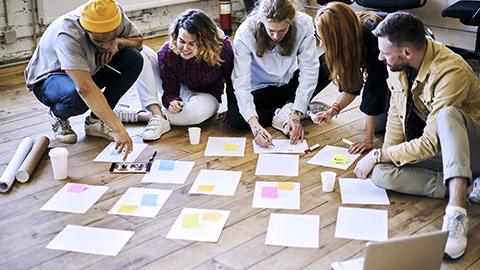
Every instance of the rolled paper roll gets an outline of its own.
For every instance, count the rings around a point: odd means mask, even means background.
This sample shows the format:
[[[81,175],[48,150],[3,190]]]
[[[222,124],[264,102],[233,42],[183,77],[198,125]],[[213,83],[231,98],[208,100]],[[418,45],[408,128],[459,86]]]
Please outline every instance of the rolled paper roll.
[[[10,188],[12,184],[15,179],[15,175],[33,146],[33,140],[29,137],[27,137],[22,140],[13,156],[2,175],[0,179],[0,192],[7,192]]]
[[[28,181],[32,173],[38,164],[40,160],[46,151],[49,145],[50,141],[48,137],[42,136],[34,141],[33,147],[16,173],[16,179],[20,182],[24,183]]]

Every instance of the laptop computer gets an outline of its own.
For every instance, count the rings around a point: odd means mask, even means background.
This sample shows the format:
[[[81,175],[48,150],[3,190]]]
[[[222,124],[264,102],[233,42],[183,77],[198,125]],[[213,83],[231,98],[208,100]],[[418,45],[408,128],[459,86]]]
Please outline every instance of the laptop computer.
[[[367,242],[366,249],[365,258],[361,258],[331,263],[332,270],[353,270],[357,269],[372,270],[383,269],[408,270],[416,269],[429,270],[436,270],[440,269],[443,257],[446,242],[448,235],[448,231],[438,231],[423,234],[396,238],[380,242]]]

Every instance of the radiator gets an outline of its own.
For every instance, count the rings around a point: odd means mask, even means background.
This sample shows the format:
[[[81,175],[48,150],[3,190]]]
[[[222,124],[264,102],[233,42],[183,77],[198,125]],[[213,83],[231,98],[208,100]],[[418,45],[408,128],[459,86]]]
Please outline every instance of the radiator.
[[[70,11],[87,2],[86,0],[37,0],[38,16],[38,22],[42,24],[49,24],[58,17]],[[152,8],[185,3],[199,1],[201,0],[116,0],[122,7],[126,12],[130,11],[134,11]]]

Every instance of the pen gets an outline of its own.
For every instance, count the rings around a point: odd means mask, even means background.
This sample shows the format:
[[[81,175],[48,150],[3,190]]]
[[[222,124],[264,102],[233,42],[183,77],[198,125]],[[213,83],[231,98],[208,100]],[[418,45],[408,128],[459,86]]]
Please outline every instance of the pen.
[[[267,136],[262,132],[258,129],[259,128],[255,126],[256,131],[254,137],[254,138],[259,134],[261,134],[264,139],[268,142],[270,142]],[[272,145],[274,146],[273,143]]]
[[[152,156],[149,160],[149,162],[152,162],[154,159],[157,153],[157,151],[154,151],[153,155]]]
[[[318,143],[309,148],[304,151],[306,154],[307,154],[316,149],[320,146]]]
[[[121,75],[122,73],[116,69],[107,64],[104,64],[104,65],[112,70],[117,73]]]
[[[347,139],[343,138],[341,138],[341,141],[347,144],[352,145],[353,143],[353,142]]]

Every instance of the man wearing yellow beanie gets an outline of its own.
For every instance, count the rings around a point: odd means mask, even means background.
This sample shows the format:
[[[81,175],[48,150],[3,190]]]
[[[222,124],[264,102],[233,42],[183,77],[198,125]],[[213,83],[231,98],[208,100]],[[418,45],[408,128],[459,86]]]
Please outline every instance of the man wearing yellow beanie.
[[[33,91],[38,100],[50,108],[49,117],[55,137],[59,142],[68,143],[76,143],[77,136],[71,127],[68,119],[72,116],[83,114],[90,108],[91,113],[85,120],[85,135],[104,137],[115,142],[117,151],[126,150],[125,158],[132,149],[132,141],[124,126],[112,110],[120,99],[136,80],[142,69],[143,59],[140,53],[142,46],[143,39],[137,27],[130,21],[121,8],[114,0],[91,0],[86,4],[56,19],[47,29],[43,35],[25,71],[25,76],[28,90]]]

